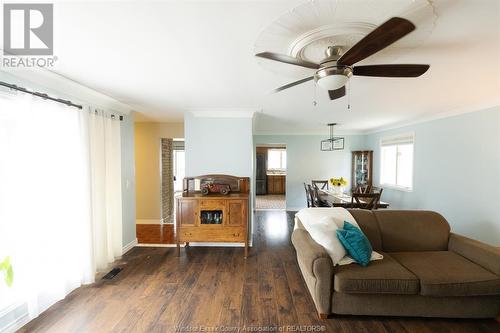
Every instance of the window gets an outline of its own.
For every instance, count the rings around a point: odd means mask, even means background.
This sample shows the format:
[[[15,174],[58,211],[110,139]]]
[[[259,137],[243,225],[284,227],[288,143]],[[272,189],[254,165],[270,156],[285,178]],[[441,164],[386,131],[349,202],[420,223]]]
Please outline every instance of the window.
[[[269,149],[268,152],[268,164],[267,166],[268,170],[286,170],[286,150],[284,149]]]
[[[0,263],[8,256],[13,268],[14,277],[12,286],[8,287],[4,282],[3,272],[0,272],[0,332],[10,331],[13,327],[27,319],[32,319],[84,283],[94,282],[95,271],[109,268],[109,263],[122,254],[122,224],[120,123],[103,110],[82,110],[23,94],[13,94],[4,98],[0,92]]]
[[[412,190],[413,184],[413,162],[414,134],[407,135],[409,134],[390,138],[382,139],[381,144],[381,164],[380,183],[387,186],[408,190]]]

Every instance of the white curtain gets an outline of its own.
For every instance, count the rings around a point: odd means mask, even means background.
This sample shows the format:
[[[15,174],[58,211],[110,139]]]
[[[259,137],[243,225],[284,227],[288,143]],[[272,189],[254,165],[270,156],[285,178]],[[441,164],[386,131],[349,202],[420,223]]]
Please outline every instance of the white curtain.
[[[96,114],[22,94],[6,97],[0,94],[0,260],[9,255],[14,271],[14,284],[10,288],[6,286],[0,272],[0,312],[19,304],[26,304],[31,319],[82,284],[93,282],[96,270],[104,267],[121,254],[121,235],[120,138],[119,120],[112,120],[103,113]]]
[[[85,113],[88,117],[91,174],[92,220],[94,259],[94,270],[101,271],[107,268],[108,264],[122,254],[121,178],[121,159],[120,122],[111,118],[113,116],[100,110],[91,109],[89,113]]]

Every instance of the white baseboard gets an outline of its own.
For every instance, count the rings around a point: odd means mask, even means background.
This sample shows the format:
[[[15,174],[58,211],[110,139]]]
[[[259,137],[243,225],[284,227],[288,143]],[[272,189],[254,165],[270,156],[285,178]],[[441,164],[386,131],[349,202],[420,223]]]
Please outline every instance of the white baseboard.
[[[134,247],[138,245],[138,241],[137,238],[132,241],[124,246],[123,245],[122,251],[122,255],[126,254],[129,251]]]
[[[287,209],[285,210],[290,211],[298,211],[306,207],[287,207]]]

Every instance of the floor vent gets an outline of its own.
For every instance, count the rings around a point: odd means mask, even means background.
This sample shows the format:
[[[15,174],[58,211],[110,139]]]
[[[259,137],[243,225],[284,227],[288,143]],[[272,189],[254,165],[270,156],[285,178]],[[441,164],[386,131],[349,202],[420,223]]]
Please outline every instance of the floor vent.
[[[102,278],[105,279],[110,280],[112,279],[119,273],[122,271],[122,268],[115,267]]]

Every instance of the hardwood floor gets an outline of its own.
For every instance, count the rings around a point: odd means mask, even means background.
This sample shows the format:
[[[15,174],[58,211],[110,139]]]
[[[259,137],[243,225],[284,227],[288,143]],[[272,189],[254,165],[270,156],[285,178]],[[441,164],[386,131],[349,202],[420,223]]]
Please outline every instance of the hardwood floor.
[[[139,244],[175,244],[174,229],[174,224],[136,224],[136,231],[137,239]]]
[[[319,332],[389,332],[425,333],[437,332],[450,333],[480,332],[491,333],[500,332],[500,324],[494,320],[464,320],[338,316],[325,320],[319,320],[296,263],[294,250],[289,240],[293,214],[277,211],[258,211],[256,215],[256,227],[253,247],[248,260],[244,261],[242,248],[219,248],[191,247],[181,251],[181,258],[175,257],[175,248],[133,248],[118,264],[124,270],[112,280],[102,280],[92,285],[79,288],[24,327],[19,332],[202,332],[218,326],[220,332],[223,325],[225,332],[236,332],[243,326],[256,328],[285,326],[283,331],[297,331],[298,327],[287,328],[286,325],[315,325]]]

